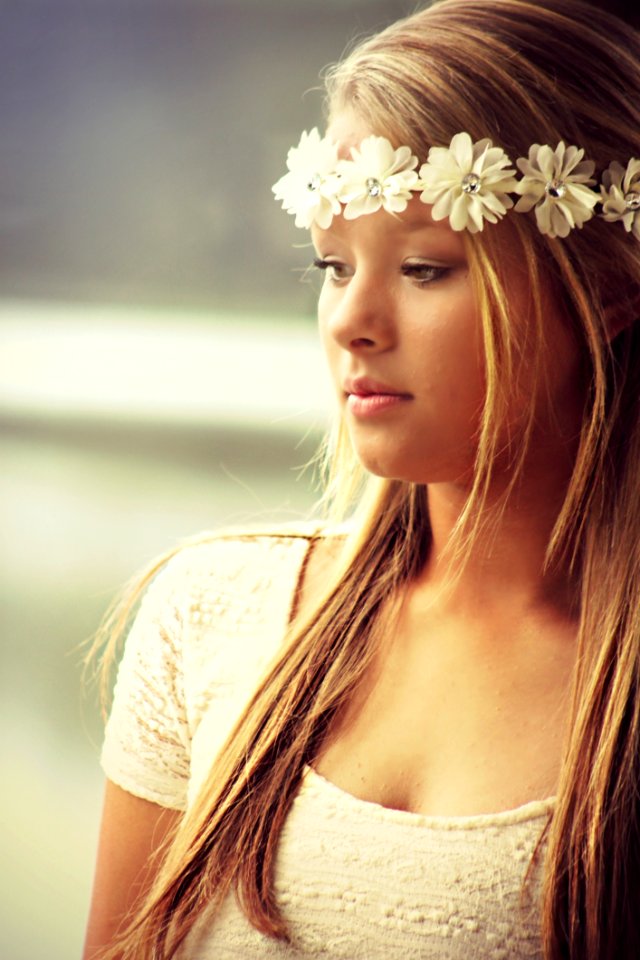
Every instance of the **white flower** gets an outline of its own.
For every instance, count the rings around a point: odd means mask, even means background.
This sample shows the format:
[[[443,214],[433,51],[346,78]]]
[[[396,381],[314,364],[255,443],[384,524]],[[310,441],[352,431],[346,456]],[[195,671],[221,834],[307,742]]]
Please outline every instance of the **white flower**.
[[[517,192],[522,195],[515,208],[516,212],[527,212],[534,208],[539,231],[550,237],[566,238],[574,227],[580,228],[594,215],[594,208],[600,199],[597,193],[589,188],[596,182],[591,178],[595,168],[593,161],[583,161],[584,150],[574,146],[566,146],[562,140],[553,151],[549,145],[534,144],[530,147],[528,159],[519,158],[516,162],[524,177],[517,184]]]
[[[337,199],[346,204],[343,215],[348,221],[362,215],[374,213],[382,208],[389,212],[401,212],[406,209],[412,190],[419,189],[418,176],[415,170],[419,159],[411,154],[411,147],[403,146],[395,150],[385,137],[370,136],[361,141],[359,148],[351,148],[351,160],[340,160],[337,169],[340,179]]]
[[[423,202],[433,205],[432,218],[437,221],[448,218],[453,230],[460,231],[466,228],[473,233],[482,231],[485,219],[494,224],[514,205],[508,193],[516,187],[515,170],[510,166],[511,161],[501,148],[493,147],[491,139],[484,139],[474,143],[468,133],[462,131],[453,137],[448,148],[442,147],[431,147],[427,162],[421,166],[419,176],[424,188],[420,198]]]
[[[636,239],[640,240],[640,160],[633,158],[629,162],[626,169],[616,161],[612,162],[602,177],[601,194],[603,206],[603,218],[609,222],[622,221],[627,232],[633,232]]]
[[[296,215],[295,223],[297,227],[309,228],[315,222],[319,227],[326,229],[330,226],[333,216],[340,213],[341,207],[336,197],[337,179],[335,173],[338,160],[338,146],[326,137],[321,138],[317,127],[308,132],[304,131],[297,147],[293,147],[288,151],[287,162],[288,171],[272,188],[276,198],[283,201],[282,207],[289,213]]]

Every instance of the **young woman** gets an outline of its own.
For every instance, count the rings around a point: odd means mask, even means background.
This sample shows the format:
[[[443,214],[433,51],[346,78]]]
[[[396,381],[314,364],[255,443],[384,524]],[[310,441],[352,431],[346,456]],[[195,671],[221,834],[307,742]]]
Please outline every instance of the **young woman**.
[[[284,957],[630,960],[640,955],[640,352],[640,41],[624,24],[575,0],[444,0],[365,41],[329,74],[327,135],[304,134],[275,190],[299,226],[310,228],[324,280],[318,316],[339,405],[328,490],[347,525],[220,536],[176,552],[151,584],[126,645],[102,757],[108,781],[95,891],[85,957],[185,958]]]

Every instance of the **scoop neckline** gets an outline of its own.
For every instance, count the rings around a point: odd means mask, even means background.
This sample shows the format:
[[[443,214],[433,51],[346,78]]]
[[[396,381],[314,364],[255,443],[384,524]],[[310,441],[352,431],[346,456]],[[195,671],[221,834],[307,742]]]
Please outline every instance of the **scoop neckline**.
[[[310,765],[306,763],[303,774],[303,783],[323,794],[337,805],[373,819],[409,825],[448,830],[504,827],[538,819],[548,816],[554,809],[556,800],[555,795],[541,800],[529,801],[516,807],[499,812],[452,816],[440,815],[430,815],[388,807],[373,801],[364,800],[346,791],[319,773]]]

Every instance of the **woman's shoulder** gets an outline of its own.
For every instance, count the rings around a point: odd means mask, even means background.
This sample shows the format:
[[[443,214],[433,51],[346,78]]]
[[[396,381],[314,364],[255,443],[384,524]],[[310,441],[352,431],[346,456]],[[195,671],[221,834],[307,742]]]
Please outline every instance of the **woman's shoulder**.
[[[297,521],[270,525],[235,526],[201,533],[184,541],[158,559],[151,572],[148,600],[180,611],[181,618],[201,624],[210,615],[236,610],[241,617],[241,607],[254,607],[268,599],[277,604],[292,607],[302,586],[307,566],[314,568],[318,559],[332,552],[334,546],[344,538],[346,530],[316,521]]]
[[[281,644],[297,601],[297,594],[314,544],[323,543],[330,533],[322,524],[297,522],[270,526],[237,527],[199,534],[158,558],[145,575],[147,584],[121,658],[103,750],[103,766],[109,778],[133,794],[167,806],[184,806],[191,774],[192,739],[208,717],[206,752],[210,758],[211,744],[227,734],[230,720],[246,701],[264,669]],[[195,766],[206,768],[202,757]]]
[[[218,577],[233,580],[252,576],[262,568],[267,572],[306,554],[310,545],[336,535],[327,526],[315,521],[298,521],[272,525],[231,526],[211,531],[204,531],[182,541],[158,560],[154,579],[162,580],[165,585],[207,586]]]

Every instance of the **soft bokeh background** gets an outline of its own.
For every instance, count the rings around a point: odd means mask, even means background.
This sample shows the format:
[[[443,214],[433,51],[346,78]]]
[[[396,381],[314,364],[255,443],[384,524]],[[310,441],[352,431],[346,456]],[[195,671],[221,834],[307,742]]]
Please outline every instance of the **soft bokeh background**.
[[[311,257],[306,237],[274,203],[269,186],[283,173],[286,153],[304,128],[321,122],[320,70],[356,38],[409,11],[414,0],[233,0],[15,0],[1,4],[0,51],[0,448],[1,610],[0,737],[3,750],[0,849],[0,957],[7,960],[67,960],[79,956],[89,896],[102,789],[98,758],[101,728],[94,690],[82,691],[79,644],[94,631],[108,603],[127,578],[159,552],[197,531],[235,522],[304,516],[314,499],[310,473],[298,474],[317,446],[329,403],[314,327],[315,290],[299,280]]]
[[[351,41],[414,9],[412,0],[11,0],[1,4],[0,55],[0,446],[1,612],[0,735],[3,751],[0,850],[0,956],[9,960],[66,960],[79,955],[90,889],[102,785],[98,764],[100,725],[94,691],[82,692],[79,644],[94,631],[105,608],[123,582],[154,555],[194,532],[232,522],[304,515],[314,499],[310,473],[298,474],[317,446],[329,404],[313,323],[315,291],[300,278],[311,256],[304,237],[271,199],[270,186],[283,172],[286,151],[302,130],[322,121],[319,74]]]

